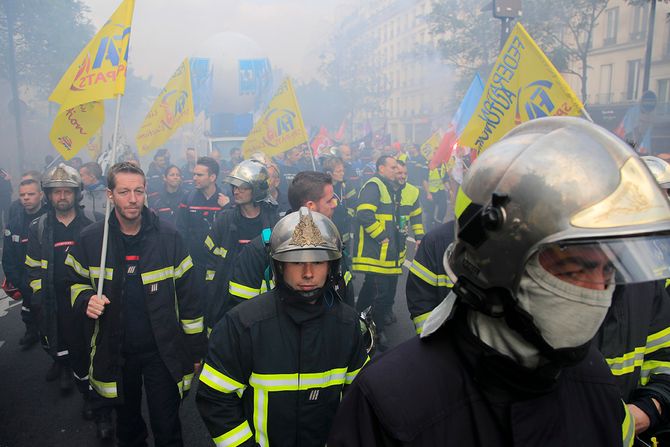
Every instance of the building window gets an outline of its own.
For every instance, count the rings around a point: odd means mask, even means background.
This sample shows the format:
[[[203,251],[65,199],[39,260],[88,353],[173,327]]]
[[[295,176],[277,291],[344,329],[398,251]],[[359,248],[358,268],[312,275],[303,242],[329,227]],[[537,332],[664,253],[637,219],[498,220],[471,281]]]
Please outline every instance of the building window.
[[[666,103],[666,104],[670,102],[670,79],[661,79],[657,81],[658,89],[657,87],[658,95],[658,102],[661,103]]]
[[[600,87],[599,94],[597,99],[597,103],[602,104],[607,104],[611,103],[613,99],[611,90],[612,82],[612,64],[608,64],[606,65],[602,65],[600,69]]]
[[[648,16],[648,1],[643,4],[634,7],[634,11],[632,19],[631,39],[632,41],[641,40],[645,38],[647,28]]]
[[[639,82],[640,76],[641,60],[636,60],[628,61],[627,66],[627,81],[626,100],[637,100],[639,96]]]
[[[604,45],[612,45],[616,43],[617,33],[618,28],[619,8],[618,7],[612,8],[606,11],[607,22],[606,33],[604,41]]]

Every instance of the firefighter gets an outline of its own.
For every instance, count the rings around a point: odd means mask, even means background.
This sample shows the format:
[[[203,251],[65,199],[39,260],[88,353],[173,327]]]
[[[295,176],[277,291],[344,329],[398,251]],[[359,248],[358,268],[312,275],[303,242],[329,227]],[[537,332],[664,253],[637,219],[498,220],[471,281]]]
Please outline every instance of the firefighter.
[[[223,181],[231,185],[235,206],[220,215],[204,242],[209,252],[207,268],[207,287],[208,293],[205,314],[207,328],[211,329],[222,318],[224,311],[224,299],[230,277],[241,249],[265,230],[270,230],[278,220],[276,208],[269,204],[269,174],[264,164],[256,160],[245,160],[236,166]]]
[[[428,175],[428,192],[426,195],[426,211],[427,225],[429,229],[433,229],[438,225],[443,223],[446,215],[448,200],[445,184],[448,181],[447,168],[445,163],[429,170]]]
[[[393,445],[485,446],[518,443],[548,446],[601,446],[632,445],[635,432],[633,416],[622,400],[606,362],[591,341],[608,312],[616,284],[644,282],[661,279],[669,274],[670,204],[640,160],[623,141],[594,124],[580,118],[554,117],[532,120],[517,127],[483,153],[467,173],[457,199],[457,237],[446,253],[450,276],[457,279],[453,291],[427,318],[420,338],[416,336],[365,368],[344,398],[330,436],[328,446]],[[634,213],[627,204],[636,204]]]
[[[39,341],[37,321],[31,306],[32,291],[29,285],[25,263],[30,222],[46,212],[43,200],[44,196],[39,181],[32,177],[27,177],[19,183],[19,198],[22,209],[10,214],[10,218],[4,232],[4,241],[2,259],[2,263],[7,282],[18,288],[23,300],[21,310],[21,316],[26,328],[25,334],[19,341],[23,351],[29,349]],[[47,380],[55,380],[56,377],[47,376]]]
[[[364,273],[365,278],[356,303],[356,308],[360,312],[372,305],[372,316],[378,331],[380,352],[385,349],[384,325],[393,316],[389,315],[394,298],[398,279],[402,272],[402,268],[405,257],[407,231],[410,224],[419,226],[421,215],[420,207],[416,201],[418,194],[414,197],[410,194],[405,194],[399,189],[397,161],[392,156],[382,155],[376,162],[376,174],[364,184],[359,194],[356,216],[357,225],[354,234],[353,271]]]
[[[114,406],[116,413],[116,435],[118,445],[146,445],[147,430],[142,415],[142,396],[145,389],[155,445],[182,445],[179,406],[206,351],[206,340],[199,296],[193,288],[192,261],[180,236],[172,226],[164,224],[144,206],[146,181],[143,171],[131,163],[121,162],[112,166],[108,176],[108,195],[115,209],[109,218],[109,235],[105,268],[100,270],[104,223],[100,221],[84,229],[66,257],[67,283],[71,291],[71,302],[76,318],[84,320],[94,328],[87,344],[90,348],[88,376],[91,387],[105,402],[105,406]],[[96,290],[101,276],[104,280],[102,295],[98,296]]]
[[[149,207],[158,215],[161,220],[171,223],[172,225],[176,225],[176,221],[179,210],[179,206],[182,202],[184,197],[184,191],[182,187],[182,171],[175,165],[170,165],[165,169],[163,177],[164,186],[158,195],[149,198]]]
[[[225,305],[224,313],[233,307],[243,302],[270,290],[274,287],[269,249],[271,231],[265,231],[253,240],[242,250],[234,265]],[[288,190],[289,200],[292,208],[297,210],[304,206],[327,217],[332,218],[337,202],[333,191],[332,180],[327,174],[314,171],[302,171],[295,176]],[[344,249],[342,263],[343,275],[340,283],[334,285],[334,288],[345,303],[353,306],[354,302],[352,278],[351,271],[345,266]]]
[[[345,248],[350,244],[352,227],[352,221],[355,211],[355,202],[357,194],[356,189],[348,184],[345,179],[345,166],[343,160],[338,157],[329,157],[324,159],[322,163],[323,171],[332,177],[333,181],[333,187],[335,194],[338,198],[338,203],[333,215],[332,219],[338,228],[342,237]]]
[[[299,445],[324,445],[344,387],[351,383],[367,360],[360,324],[354,309],[339,302],[333,287],[339,275],[342,245],[337,229],[329,219],[316,212],[303,208],[280,219],[273,230],[270,244],[277,287],[255,299],[241,304],[227,313],[211,334],[208,354],[201,375],[196,401],[200,413],[216,445],[254,446],[259,445],[294,446]]]

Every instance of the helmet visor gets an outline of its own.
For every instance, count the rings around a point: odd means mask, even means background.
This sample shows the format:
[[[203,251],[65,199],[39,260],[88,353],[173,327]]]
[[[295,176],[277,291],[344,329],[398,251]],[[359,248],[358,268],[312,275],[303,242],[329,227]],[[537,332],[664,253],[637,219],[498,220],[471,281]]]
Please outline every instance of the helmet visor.
[[[656,234],[644,236],[610,239],[563,241],[542,246],[539,251],[539,261],[543,268],[563,281],[587,288],[600,288],[612,284],[627,284],[663,280],[670,278],[670,234]]]

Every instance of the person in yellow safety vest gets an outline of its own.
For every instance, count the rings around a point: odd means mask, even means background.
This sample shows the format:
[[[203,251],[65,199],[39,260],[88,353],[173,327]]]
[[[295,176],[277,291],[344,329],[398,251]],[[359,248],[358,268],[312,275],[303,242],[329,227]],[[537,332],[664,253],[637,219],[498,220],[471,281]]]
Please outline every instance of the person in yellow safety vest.
[[[423,227],[421,223],[421,208],[418,201],[419,191],[415,188],[401,189],[398,180],[398,163],[392,156],[381,156],[376,163],[376,173],[361,189],[356,213],[357,227],[354,235],[353,270],[365,274],[364,282],[358,296],[357,309],[360,312],[373,305],[372,316],[377,327],[379,339],[378,347],[381,352],[385,349],[384,326],[392,323],[391,311],[398,278],[402,272],[402,267],[405,257],[407,231],[411,228],[419,240],[423,235]]]
[[[447,204],[448,200],[444,184],[448,178],[446,165],[443,164],[429,171],[428,180],[428,192],[425,205],[426,211],[427,226],[429,230],[444,222],[447,210]]]

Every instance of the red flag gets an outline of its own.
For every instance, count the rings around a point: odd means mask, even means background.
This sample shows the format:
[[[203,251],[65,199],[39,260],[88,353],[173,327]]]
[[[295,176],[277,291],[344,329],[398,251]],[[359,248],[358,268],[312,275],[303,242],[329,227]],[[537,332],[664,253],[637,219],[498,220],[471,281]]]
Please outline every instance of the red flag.
[[[454,148],[457,144],[457,138],[455,130],[452,125],[443,136],[439,146],[434,152],[431,160],[429,164],[429,169],[434,169],[444,163],[446,163],[450,160]]]
[[[329,137],[327,128],[325,126],[321,126],[318,134],[312,139],[311,147],[315,156],[318,156],[319,149],[330,146],[332,143],[330,137]]]
[[[334,137],[335,141],[340,143],[344,141],[345,136],[346,132],[346,117],[342,122],[337,132]]]

